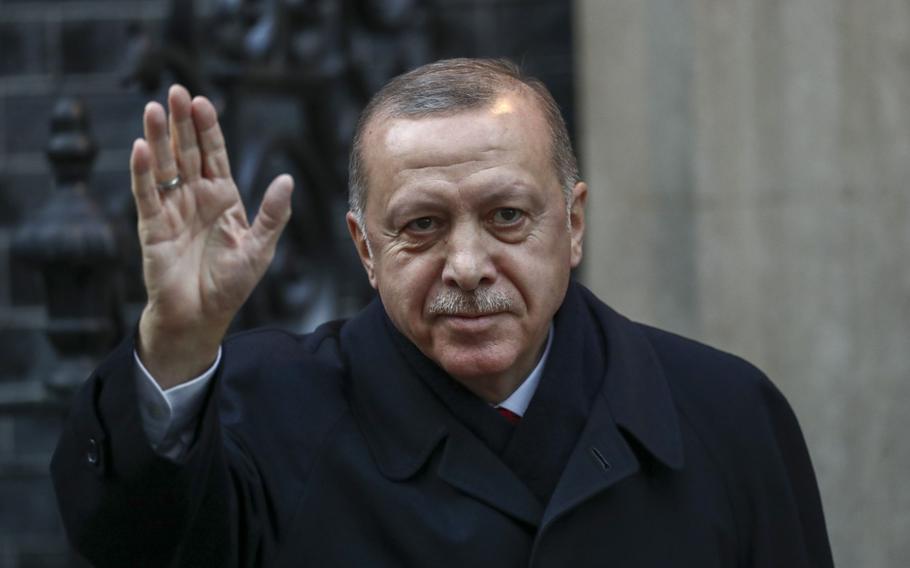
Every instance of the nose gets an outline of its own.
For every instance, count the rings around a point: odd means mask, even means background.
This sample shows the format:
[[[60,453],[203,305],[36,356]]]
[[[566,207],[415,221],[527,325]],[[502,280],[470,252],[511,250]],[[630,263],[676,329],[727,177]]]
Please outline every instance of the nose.
[[[482,228],[470,223],[465,223],[454,226],[447,241],[446,260],[442,275],[443,283],[449,286],[455,286],[466,291],[471,291],[479,287],[492,284],[496,276],[495,266],[491,256],[485,233]]]

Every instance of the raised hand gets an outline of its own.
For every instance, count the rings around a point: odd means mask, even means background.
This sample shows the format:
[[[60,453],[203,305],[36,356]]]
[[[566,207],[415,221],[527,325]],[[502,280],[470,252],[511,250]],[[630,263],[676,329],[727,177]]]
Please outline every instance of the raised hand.
[[[140,319],[138,349],[141,361],[164,389],[197,376],[212,363],[229,324],[264,273],[274,255],[277,241],[290,216],[293,181],[289,175],[280,175],[269,185],[252,226],[249,222],[236,185],[232,179],[225,144],[213,105],[204,97],[191,98],[185,87],[171,86],[168,96],[169,117],[160,103],[148,103],[144,115],[145,138],[134,141],[130,165],[148,301]]]

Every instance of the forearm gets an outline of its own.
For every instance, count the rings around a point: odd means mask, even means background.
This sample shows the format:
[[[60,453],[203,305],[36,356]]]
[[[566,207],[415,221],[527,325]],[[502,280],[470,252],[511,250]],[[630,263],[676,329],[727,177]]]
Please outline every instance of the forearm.
[[[97,566],[165,566],[197,546],[208,550],[207,554],[228,555],[223,558],[210,557],[211,565],[230,566],[229,555],[237,546],[232,512],[237,510],[220,431],[215,405],[205,400],[193,445],[180,460],[169,459],[156,453],[148,441],[139,416],[132,342],[127,340],[91,377],[76,396],[71,414],[53,458],[51,469],[62,517],[72,544]]]

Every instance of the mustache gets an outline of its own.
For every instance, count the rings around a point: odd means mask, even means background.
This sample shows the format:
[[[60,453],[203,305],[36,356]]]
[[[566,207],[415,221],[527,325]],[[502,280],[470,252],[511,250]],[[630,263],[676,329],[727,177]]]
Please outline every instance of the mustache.
[[[487,289],[477,289],[471,292],[454,289],[447,289],[436,296],[429,305],[427,309],[430,314],[437,315],[466,316],[475,316],[503,312],[512,311],[514,304],[512,298],[503,292]]]

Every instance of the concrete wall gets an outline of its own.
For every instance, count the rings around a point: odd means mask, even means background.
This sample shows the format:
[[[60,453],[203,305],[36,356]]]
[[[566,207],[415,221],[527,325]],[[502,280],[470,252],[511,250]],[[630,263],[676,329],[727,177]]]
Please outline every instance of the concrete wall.
[[[603,298],[628,315],[702,340],[748,358],[764,369],[787,395],[800,418],[818,474],[837,565],[869,568],[906,566],[910,549],[910,396],[910,1],[894,0],[576,0],[579,139],[584,175],[592,187],[584,279]]]

